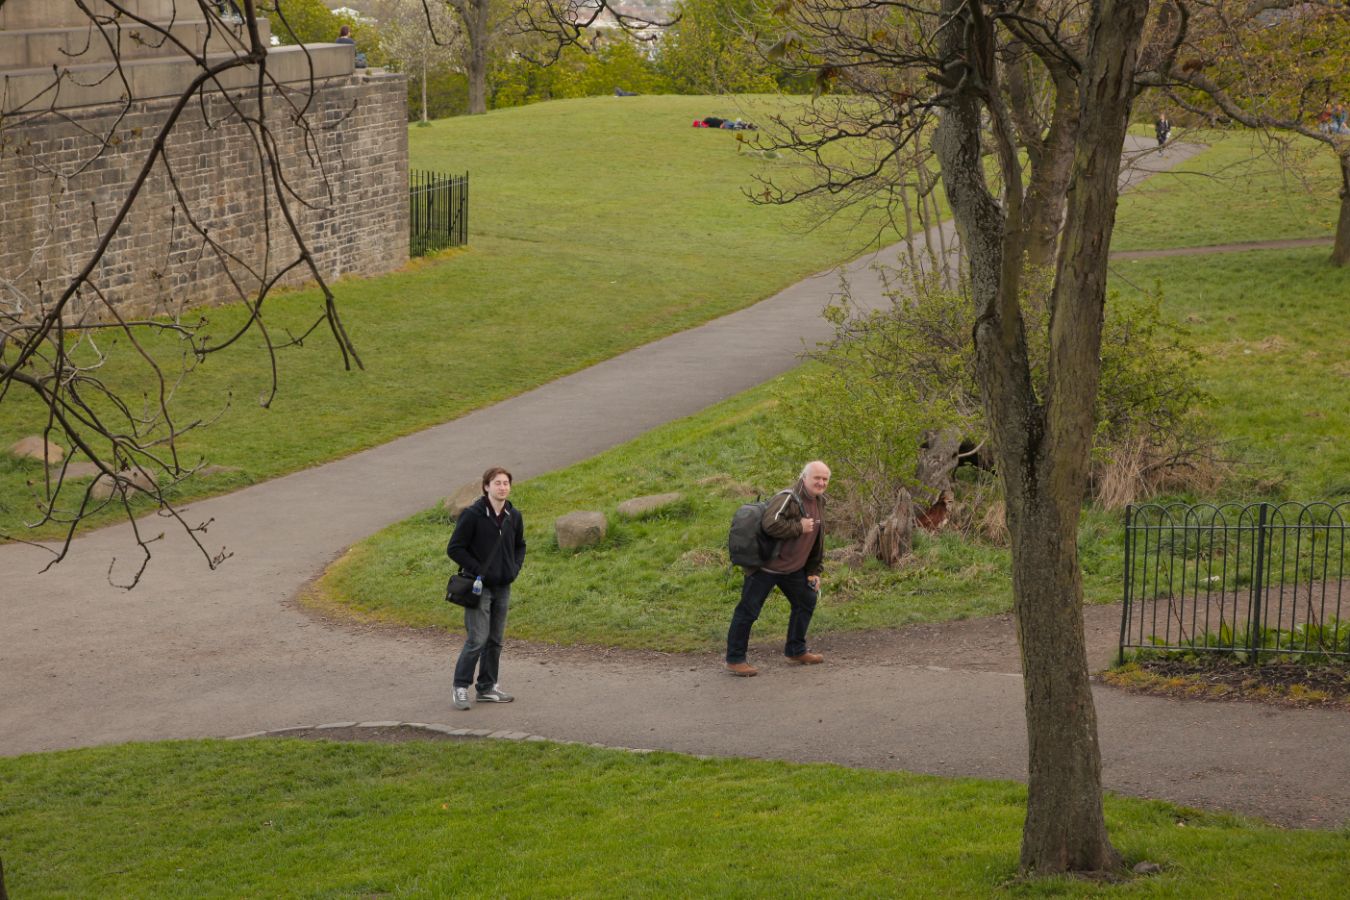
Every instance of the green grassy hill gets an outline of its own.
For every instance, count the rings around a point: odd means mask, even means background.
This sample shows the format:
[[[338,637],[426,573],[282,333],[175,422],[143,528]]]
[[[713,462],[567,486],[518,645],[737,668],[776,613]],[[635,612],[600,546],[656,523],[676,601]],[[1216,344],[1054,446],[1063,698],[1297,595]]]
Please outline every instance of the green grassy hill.
[[[690,128],[692,119],[715,113],[751,118],[765,115],[777,100],[692,97],[609,97],[547,103],[410,128],[412,168],[471,173],[470,246],[415,262],[391,276],[341,281],[334,286],[342,316],[367,368],[346,372],[324,331],[280,355],[280,394],[268,410],[256,400],[268,388],[269,364],[255,339],[205,361],[177,390],[172,405],[180,420],[216,420],[181,439],[180,450],[187,465],[200,460],[235,470],[191,480],[174,492],[180,500],[215,493],[336,458],[450,419],[653,340],[753,303],[803,277],[861,251],[866,240],[838,222],[809,231],[806,209],[756,206],[748,198],[757,174],[789,175],[784,163],[740,157],[733,132]],[[23,534],[36,509],[31,484],[41,484],[41,466],[0,454],[0,533]],[[0,448],[43,428],[44,411],[15,389],[0,402]],[[321,306],[316,291],[282,293],[269,303],[268,326],[277,334],[305,327]],[[146,373],[115,347],[103,376],[127,397],[138,398],[150,385]],[[206,309],[210,333],[224,334],[242,320],[241,307]],[[147,345],[172,363],[181,351],[171,338],[146,336]]]

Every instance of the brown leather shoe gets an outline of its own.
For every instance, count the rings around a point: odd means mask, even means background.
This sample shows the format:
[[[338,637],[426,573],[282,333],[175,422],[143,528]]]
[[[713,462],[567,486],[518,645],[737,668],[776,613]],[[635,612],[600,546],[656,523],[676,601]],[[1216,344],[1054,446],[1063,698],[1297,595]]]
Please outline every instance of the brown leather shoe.
[[[739,662],[735,663],[727,663],[726,668],[731,674],[742,677],[751,677],[758,674],[758,670],[754,667],[744,662]]]
[[[823,663],[824,659],[821,654],[809,652],[805,652],[799,655],[785,657],[790,665],[811,665]]]

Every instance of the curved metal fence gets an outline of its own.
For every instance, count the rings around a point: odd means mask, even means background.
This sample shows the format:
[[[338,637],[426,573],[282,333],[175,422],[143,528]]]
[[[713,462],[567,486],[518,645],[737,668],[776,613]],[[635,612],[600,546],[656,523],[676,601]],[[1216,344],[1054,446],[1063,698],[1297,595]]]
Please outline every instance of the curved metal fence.
[[[1123,608],[1120,641],[1121,661],[1127,649],[1226,654],[1248,663],[1274,657],[1350,661],[1350,590],[1347,586],[1348,519],[1350,501],[1338,503],[1268,503],[1212,505],[1133,505],[1126,510]]]

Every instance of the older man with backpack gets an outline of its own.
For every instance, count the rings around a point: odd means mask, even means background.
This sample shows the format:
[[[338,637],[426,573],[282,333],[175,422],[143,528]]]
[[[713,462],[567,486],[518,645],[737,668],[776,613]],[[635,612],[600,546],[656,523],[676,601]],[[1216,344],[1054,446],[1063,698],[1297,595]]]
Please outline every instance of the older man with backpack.
[[[733,613],[727,639],[726,668],[733,675],[750,678],[759,671],[745,661],[751,629],[770,593],[777,587],[788,600],[791,609],[784,652],[789,664],[806,665],[823,663],[823,656],[807,650],[806,635],[818,598],[823,557],[825,492],[831,475],[829,468],[819,460],[807,463],[794,487],[776,494],[757,509],[759,534],[751,537],[769,538],[760,542],[761,551],[738,552],[738,547],[747,543],[738,532],[742,512],[752,511],[747,504],[734,518],[729,543],[733,563],[741,564],[745,571],[740,601]]]

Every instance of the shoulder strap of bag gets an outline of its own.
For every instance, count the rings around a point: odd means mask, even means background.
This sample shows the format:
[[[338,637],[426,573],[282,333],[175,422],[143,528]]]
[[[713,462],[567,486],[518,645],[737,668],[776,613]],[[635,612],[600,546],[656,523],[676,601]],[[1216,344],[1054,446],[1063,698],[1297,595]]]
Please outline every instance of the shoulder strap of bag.
[[[774,495],[789,494],[792,499],[796,500],[800,509],[804,509],[801,501],[793,489],[785,489]],[[781,515],[782,511],[786,504],[785,502],[784,505],[779,507],[774,516],[775,522]]]

